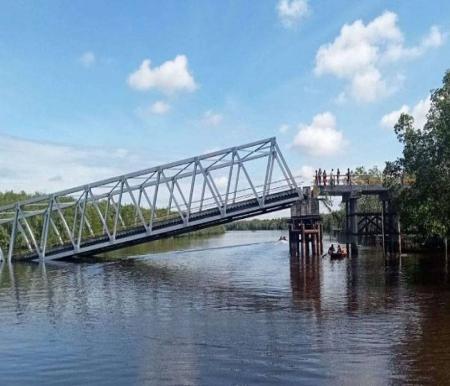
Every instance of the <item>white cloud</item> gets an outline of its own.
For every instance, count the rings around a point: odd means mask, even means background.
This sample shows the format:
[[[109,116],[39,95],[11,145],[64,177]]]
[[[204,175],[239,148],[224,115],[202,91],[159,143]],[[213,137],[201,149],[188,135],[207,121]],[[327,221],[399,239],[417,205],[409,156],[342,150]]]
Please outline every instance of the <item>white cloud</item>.
[[[282,23],[286,28],[290,28],[294,26],[299,23],[302,18],[306,17],[309,11],[308,2],[307,0],[279,0],[277,6],[278,16]]]
[[[150,111],[154,114],[163,115],[169,112],[171,108],[171,106],[167,103],[163,101],[160,100],[153,103],[150,107]]]
[[[282,134],[284,134],[288,132],[290,128],[291,127],[287,124],[283,124],[279,127],[278,131]]]
[[[404,36],[398,25],[398,18],[395,13],[387,11],[365,25],[361,19],[350,24],[346,24],[341,28],[340,33],[332,42],[321,46],[316,54],[314,71],[317,76],[328,74],[348,81],[348,94],[358,101],[365,102],[371,102],[395,91],[395,85],[388,88],[387,84],[397,79],[388,79],[383,73],[388,65],[401,60],[415,58],[424,54],[428,49],[437,47],[443,44],[445,37],[437,26],[432,26],[429,32],[418,45],[410,47],[404,47]]]
[[[429,33],[422,41],[422,42],[421,46],[425,48],[430,47],[439,47],[444,44],[446,36],[446,34],[442,33],[439,28],[440,27],[433,25],[430,29]]]
[[[314,116],[311,124],[307,126],[301,126],[293,142],[293,146],[302,150],[313,156],[323,156],[332,155],[341,151],[346,144],[346,141],[342,132],[336,129],[336,120],[333,114],[329,112],[325,112]]]
[[[187,57],[184,55],[178,55],[172,60],[166,61],[158,67],[151,68],[151,63],[150,59],[145,59],[136,71],[129,75],[128,80],[129,86],[137,90],[143,91],[148,90],[153,88],[161,91],[167,94],[172,94],[178,91],[187,91],[191,92],[196,90],[197,86],[192,75],[189,70]]]
[[[420,129],[422,129],[426,123],[427,117],[426,117],[430,109],[431,105],[431,101],[429,97],[419,101],[413,108],[411,113],[415,121],[415,126]]]
[[[222,176],[214,178],[214,181],[218,189],[221,190],[226,188],[228,183],[228,177],[224,176]]]
[[[83,148],[74,146],[41,142],[34,141],[0,135],[0,178],[2,189],[32,192],[38,192],[48,193],[118,175],[135,170],[142,169],[142,165],[149,164],[149,160],[140,155],[122,148],[111,149],[91,148]]]
[[[221,124],[223,120],[223,116],[222,115],[218,113],[214,113],[213,111],[209,110],[204,113],[203,117],[202,122],[205,126],[214,127],[215,127]]]
[[[385,128],[393,128],[398,121],[401,114],[404,113],[411,115],[414,119],[415,125],[416,128],[421,129],[423,128],[426,122],[426,116],[431,106],[431,101],[429,96],[427,98],[420,100],[416,105],[411,108],[407,105],[403,105],[397,110],[395,110],[383,116],[380,121],[380,125]]]
[[[84,67],[88,68],[94,65],[96,61],[96,57],[94,53],[91,51],[86,51],[79,57],[79,61]]]
[[[392,92],[392,89],[387,89],[386,83],[382,77],[380,72],[375,68],[370,68],[365,71],[366,72],[356,73],[351,82],[351,93],[353,97],[357,100],[364,102],[372,102]]]
[[[299,170],[295,170],[294,172],[294,176],[297,182],[302,185],[310,185],[314,180],[315,173],[315,169],[311,166],[307,165],[303,165]]]
[[[394,126],[397,122],[399,118],[402,113],[409,113],[409,106],[407,105],[403,105],[397,110],[395,110],[389,113],[384,115],[380,121],[380,125],[383,127],[388,128],[393,128]]]

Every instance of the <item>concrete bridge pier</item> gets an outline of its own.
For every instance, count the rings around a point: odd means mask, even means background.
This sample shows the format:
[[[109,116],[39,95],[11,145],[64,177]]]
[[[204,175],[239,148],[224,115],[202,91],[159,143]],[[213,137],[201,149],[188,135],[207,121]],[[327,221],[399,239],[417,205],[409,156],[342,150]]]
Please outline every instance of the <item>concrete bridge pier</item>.
[[[346,218],[345,230],[346,236],[346,243],[347,251],[353,255],[358,255],[358,237],[359,231],[358,227],[359,223],[358,200],[361,197],[360,194],[355,193],[351,193],[343,196],[343,201],[345,202]]]
[[[303,187],[303,198],[296,202],[291,208],[291,217],[289,221],[289,245],[290,255],[297,258],[301,257],[318,256],[323,253],[323,229],[319,212],[319,200],[313,197],[312,192],[310,187]]]
[[[380,199],[382,203],[382,217],[383,239],[382,241],[385,254],[390,253],[401,253],[401,241],[400,226],[399,217],[391,199],[385,196],[381,196]]]

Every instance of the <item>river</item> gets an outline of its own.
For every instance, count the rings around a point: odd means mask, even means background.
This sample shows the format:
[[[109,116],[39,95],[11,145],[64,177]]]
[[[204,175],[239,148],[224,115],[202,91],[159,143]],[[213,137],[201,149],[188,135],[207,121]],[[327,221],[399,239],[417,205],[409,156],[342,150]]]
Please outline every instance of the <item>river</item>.
[[[65,262],[48,262],[44,264],[1,264],[0,272],[0,385],[138,385],[145,384],[158,385],[337,384],[371,385],[384,384],[448,384],[450,377],[450,286],[446,261],[439,256],[408,255],[386,262],[378,249],[362,248],[358,257],[337,261],[322,258],[310,258],[297,264],[289,259],[287,242],[276,242],[281,232],[260,231],[256,232],[231,232],[209,238],[168,240],[117,252],[108,258],[77,263]]]

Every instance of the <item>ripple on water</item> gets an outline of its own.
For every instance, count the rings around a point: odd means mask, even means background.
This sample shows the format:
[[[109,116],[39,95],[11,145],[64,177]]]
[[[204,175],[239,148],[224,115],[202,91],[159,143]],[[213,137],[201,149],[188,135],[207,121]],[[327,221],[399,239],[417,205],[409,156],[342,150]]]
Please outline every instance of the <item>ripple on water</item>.
[[[363,248],[357,258],[336,261],[310,258],[301,262],[289,261],[286,244],[276,242],[280,232],[231,232],[208,240],[182,241],[182,251],[146,254],[118,260],[90,263],[48,263],[44,265],[17,264],[0,266],[0,365],[1,383],[10,385],[109,384],[330,384],[445,383],[450,375],[447,368],[450,358],[450,289],[447,271],[441,259],[409,256],[386,263],[377,251]],[[136,256],[136,249],[125,252]],[[169,247],[158,245],[163,250]]]

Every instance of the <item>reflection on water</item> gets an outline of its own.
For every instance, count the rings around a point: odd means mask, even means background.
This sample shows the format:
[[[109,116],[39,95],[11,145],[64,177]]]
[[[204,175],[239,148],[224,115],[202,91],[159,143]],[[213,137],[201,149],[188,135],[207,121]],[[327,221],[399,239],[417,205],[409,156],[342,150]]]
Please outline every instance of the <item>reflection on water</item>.
[[[311,258],[301,261],[289,260],[287,243],[277,242],[280,232],[230,232],[224,235],[203,239],[184,239],[162,242],[115,253],[115,258],[82,263],[55,262],[43,264],[0,264],[0,370],[1,384],[177,384],[325,384],[445,383],[450,375],[450,287],[445,261],[438,257],[405,256],[386,262],[376,249],[361,249],[359,257],[332,262],[325,258]]]

